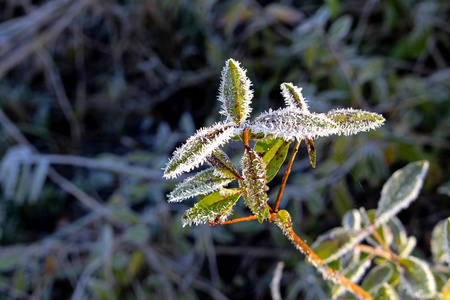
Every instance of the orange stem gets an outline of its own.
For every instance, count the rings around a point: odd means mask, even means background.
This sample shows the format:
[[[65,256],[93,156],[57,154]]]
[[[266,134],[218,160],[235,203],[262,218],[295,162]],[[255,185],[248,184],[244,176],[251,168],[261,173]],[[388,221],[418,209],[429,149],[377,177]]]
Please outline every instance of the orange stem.
[[[277,197],[274,208],[274,212],[278,212],[279,206],[287,181],[288,178],[291,171],[291,168],[293,164],[294,159],[298,151],[301,141],[302,140],[297,140],[297,141],[293,149],[288,165],[284,174],[280,188]]]
[[[209,221],[209,223],[211,226],[220,225],[224,225],[236,223],[241,222],[249,221],[257,219],[258,218],[254,215],[249,216],[235,219],[227,220],[222,222],[218,221],[219,222],[213,221]]]
[[[341,284],[345,287],[351,292],[359,298],[369,300],[373,297],[359,286],[346,277],[340,274],[339,272],[328,267],[317,255],[293,230],[292,227],[282,229],[286,234],[288,238],[292,241],[301,252],[307,256],[307,257],[316,267],[324,276],[325,279],[329,279],[338,284]]]

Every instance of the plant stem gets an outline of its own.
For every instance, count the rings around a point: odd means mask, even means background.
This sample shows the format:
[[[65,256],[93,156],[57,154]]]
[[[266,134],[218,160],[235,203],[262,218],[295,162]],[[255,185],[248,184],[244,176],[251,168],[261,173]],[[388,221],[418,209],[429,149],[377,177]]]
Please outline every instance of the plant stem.
[[[299,145],[300,147],[301,140],[297,140],[290,158],[288,165],[284,174],[280,188],[277,197],[274,208],[274,212],[278,212],[279,206],[284,190],[289,174],[290,174],[292,165],[295,157],[298,151]]]
[[[389,260],[392,260],[392,258],[395,262],[398,258],[398,256],[391,252],[388,252],[381,249],[372,247],[367,245],[359,244],[354,247],[366,253],[385,258]]]
[[[324,279],[330,280],[337,284],[342,284],[348,290],[356,296],[361,299],[369,300],[373,297],[359,286],[346,277],[340,274],[339,272],[328,267],[317,255],[293,230],[292,226],[288,227],[282,227],[277,224],[283,231],[286,235],[295,245],[299,251],[306,255],[310,262],[317,268],[319,272],[323,275]]]
[[[248,135],[249,131],[250,130],[247,129],[243,130],[243,144],[246,149],[250,148],[249,147],[249,139]]]
[[[394,258],[395,254],[394,255],[389,247],[382,238],[379,234],[377,230],[377,228],[375,228],[372,232],[373,235],[383,248],[392,258],[393,256]]]
[[[211,226],[220,225],[224,225],[236,223],[241,222],[249,221],[257,219],[258,218],[254,215],[249,216],[235,219],[227,220],[222,222],[218,221],[219,222],[214,221],[210,221],[209,223]]]

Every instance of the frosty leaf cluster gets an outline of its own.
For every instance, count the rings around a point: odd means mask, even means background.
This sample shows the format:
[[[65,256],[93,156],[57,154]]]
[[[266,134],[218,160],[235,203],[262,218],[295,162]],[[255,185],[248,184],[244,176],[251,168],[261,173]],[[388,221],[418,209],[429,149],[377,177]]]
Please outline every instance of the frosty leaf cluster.
[[[206,223],[213,225],[222,225],[244,221],[258,220],[261,224],[266,221],[276,224],[281,230],[318,270],[323,277],[336,285],[332,289],[332,297],[339,300],[342,295],[364,299],[450,299],[450,270],[448,266],[450,259],[450,235],[449,220],[444,220],[437,225],[432,238],[433,263],[441,266],[436,269],[424,260],[413,255],[417,240],[407,235],[405,228],[396,216],[401,210],[407,208],[418,196],[429,166],[427,161],[412,163],[394,173],[383,187],[377,209],[367,211],[363,208],[351,210],[344,215],[341,227],[335,228],[318,237],[311,248],[293,231],[291,218],[287,210],[278,210],[284,187],[299,146],[304,141],[312,167],[316,166],[316,151],[314,139],[332,135],[351,135],[380,127],[386,120],[379,114],[352,108],[331,110],[327,113],[311,112],[300,88],[291,83],[281,83],[280,90],[286,106],[275,110],[270,109],[254,118],[250,117],[253,94],[251,82],[239,62],[229,58],[223,69],[218,99],[221,103],[221,114],[225,119],[209,127],[200,129],[173,153],[164,170],[164,178],[173,179],[206,163],[208,167],[178,183],[168,197],[169,202],[177,202],[198,196],[200,200],[182,215],[182,225],[195,225]],[[277,198],[270,200],[267,194],[270,182],[280,171],[292,147],[291,155],[284,172]],[[222,150],[222,146],[232,141],[242,142],[243,150],[239,165],[235,165],[228,155]],[[241,198],[248,209],[250,216],[229,220],[233,208]]]

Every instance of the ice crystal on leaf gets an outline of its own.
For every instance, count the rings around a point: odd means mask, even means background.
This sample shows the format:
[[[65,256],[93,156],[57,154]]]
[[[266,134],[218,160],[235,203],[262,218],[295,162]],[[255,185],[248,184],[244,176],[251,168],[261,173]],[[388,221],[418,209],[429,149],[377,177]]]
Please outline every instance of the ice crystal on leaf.
[[[244,69],[240,67],[240,63],[232,59],[228,59],[222,71],[222,78],[220,87],[218,100],[222,102],[222,107],[221,114],[227,117],[227,122],[232,122],[236,125],[242,125],[243,123],[248,117],[251,111],[250,103],[254,93],[250,90],[251,82],[247,77]]]
[[[235,179],[234,177],[227,177],[219,173],[213,168],[210,168],[200,172],[193,176],[188,178],[181,183],[177,184],[173,191],[168,195],[168,202],[177,202],[199,195],[204,194],[208,194],[217,190],[221,188],[229,183]]]
[[[266,183],[266,165],[260,156],[252,149],[246,148],[241,161],[244,187],[244,197],[246,205],[249,207],[253,214],[257,216],[260,223],[270,215],[266,204],[268,200],[266,192],[267,188]]]
[[[381,126],[385,121],[384,117],[376,113],[359,110],[350,108],[348,109],[337,109],[329,111],[326,115],[326,117],[335,122],[338,126],[338,130],[336,133],[340,135],[352,135],[362,131],[367,131],[371,129],[375,129]]]
[[[284,99],[285,103],[288,107],[294,108],[304,113],[309,113],[308,105],[301,92],[303,88],[299,88],[291,83],[282,83],[281,86],[282,95]]]
[[[185,172],[188,172],[201,165],[214,150],[229,141],[234,134],[235,128],[229,124],[217,123],[214,126],[198,130],[195,135],[189,138],[181,147],[174,151],[172,158],[168,162],[164,171],[164,178],[175,178]]]
[[[336,133],[338,127],[336,123],[332,121],[322,114],[300,112],[299,110],[288,107],[281,109],[266,112],[257,117],[250,127],[253,133],[263,133],[267,135],[271,135],[286,140],[291,140],[295,138],[299,140],[307,138],[312,139]]]

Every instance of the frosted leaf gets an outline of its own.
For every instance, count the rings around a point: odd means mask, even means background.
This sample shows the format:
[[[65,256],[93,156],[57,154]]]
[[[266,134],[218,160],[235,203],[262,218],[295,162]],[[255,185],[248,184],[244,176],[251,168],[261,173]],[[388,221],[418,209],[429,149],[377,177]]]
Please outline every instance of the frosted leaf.
[[[299,88],[291,83],[282,83],[280,86],[282,95],[287,106],[290,107],[294,108],[304,113],[309,113],[308,105],[301,92],[303,88]]]
[[[224,176],[230,178],[240,178],[240,176],[239,172],[232,162],[231,160],[226,153],[219,149],[215,149],[211,155],[207,157],[207,161],[216,171],[220,173]]]
[[[227,217],[231,212],[232,208],[236,203],[242,194],[242,189],[223,189],[207,196],[202,199],[191,208],[184,213],[182,217],[182,222],[183,226],[195,224],[196,225],[219,219],[221,221],[225,221]]]
[[[257,218],[260,223],[269,216],[269,212],[266,203],[267,205],[268,198],[266,192],[267,188],[266,183],[266,165],[260,156],[252,149],[246,148],[241,160],[244,189],[244,198],[246,204]]]
[[[214,150],[227,142],[234,134],[235,128],[229,124],[217,123],[214,126],[198,130],[195,135],[190,137],[181,147],[175,150],[172,157],[166,165],[163,176],[168,179],[177,177],[183,173],[188,172],[201,165]]]
[[[291,108],[280,109],[266,112],[257,117],[254,122],[249,126],[253,133],[262,133],[287,140],[291,140],[295,138],[299,140],[307,138],[310,139],[315,139],[316,137],[327,136],[337,132],[337,124],[327,118],[324,114],[307,113],[303,113]]]
[[[444,239],[443,244],[444,242],[444,247],[446,254],[446,259],[449,264],[450,262],[450,218],[448,218],[445,225],[444,232]]]
[[[336,133],[340,135],[352,135],[362,131],[366,131],[380,127],[385,121],[384,117],[379,114],[371,112],[349,108],[350,109],[338,109],[329,111],[325,116],[337,124],[339,128]]]
[[[399,251],[408,243],[408,239],[405,228],[404,227],[400,220],[395,216],[391,218],[390,218],[388,222],[386,224],[389,228],[392,234],[393,238],[393,246]]]
[[[388,180],[383,187],[381,194],[381,198],[378,204],[376,215],[376,220],[375,222],[376,226],[386,223],[389,219],[397,214],[401,210],[409,206],[412,201],[416,199],[423,184],[424,178],[428,169],[429,165],[428,161],[418,161],[420,162],[411,163],[401,169],[396,171]]]
[[[253,92],[250,88],[251,84],[250,80],[246,77],[246,71],[240,67],[240,63],[232,59],[228,59],[222,71],[221,86],[220,84],[218,100],[222,102],[222,110],[219,112],[226,117],[228,122],[232,122],[236,125],[242,125],[243,123],[248,117],[251,111],[250,104],[253,96]]]
[[[398,256],[402,257],[406,257],[410,255],[414,249],[417,243],[417,241],[415,237],[409,237],[407,240],[407,241],[399,251],[399,252]]]
[[[361,229],[361,215],[360,211],[356,209],[352,209],[352,210],[347,211],[344,215],[342,219],[342,224],[344,228],[350,231],[356,231]]]
[[[437,223],[432,232],[431,243],[431,249],[433,260],[436,264],[441,264],[448,260],[447,259],[446,247],[445,245],[447,240],[446,234],[447,218]]]
[[[375,297],[375,299],[392,300],[400,300],[400,297],[392,286],[386,283],[384,283],[380,288],[378,291],[378,292]]]
[[[371,264],[371,260],[369,256],[367,258],[361,261],[354,263],[341,272],[343,276],[347,277],[350,280],[355,283],[359,281]],[[340,296],[346,292],[346,290],[343,285],[337,285],[333,287],[332,291],[332,295],[333,299],[340,299]]]
[[[376,293],[381,286],[389,281],[394,274],[394,270],[390,263],[385,263],[378,265],[371,270],[364,279],[361,286],[362,288],[372,294]]]
[[[337,227],[319,236],[316,240],[311,247],[316,253],[325,263],[329,263],[354,250],[354,246],[359,243],[370,234],[370,229],[363,230],[355,232],[342,228]]]
[[[198,173],[194,176],[188,178],[182,182],[176,185],[174,189],[168,196],[168,202],[178,202],[199,195],[204,194],[208,194],[217,190],[221,188],[229,183],[235,179],[234,177],[230,178],[217,173],[214,168],[210,168],[205,170]]]
[[[432,297],[436,292],[436,283],[433,275],[429,266],[423,261],[415,257],[410,257],[406,258],[399,258],[398,262],[403,268],[403,272],[401,275],[401,279],[400,284],[410,296],[421,299],[428,298]]]

